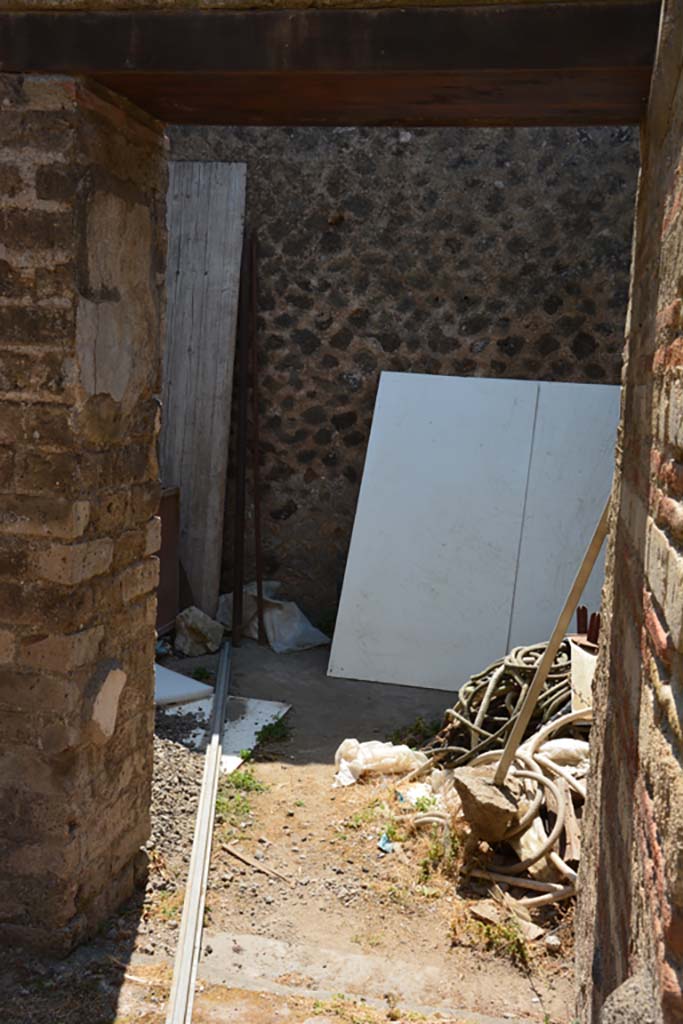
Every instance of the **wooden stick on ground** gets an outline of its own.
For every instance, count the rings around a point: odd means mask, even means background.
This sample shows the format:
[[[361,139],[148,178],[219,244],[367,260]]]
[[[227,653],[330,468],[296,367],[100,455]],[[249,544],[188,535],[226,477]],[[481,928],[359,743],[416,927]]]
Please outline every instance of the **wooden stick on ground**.
[[[263,873],[272,878],[291,884],[291,880],[286,876],[268,867],[241,851],[239,851],[231,844],[227,845],[222,845],[222,849],[243,863],[251,867],[255,870]]]
[[[517,719],[509,735],[493,780],[498,786],[503,784],[515,754],[521,742],[537,701],[555,657],[569,626],[573,614],[593,568],[607,533],[609,509],[609,498],[587,549],[542,658],[539,663]]]

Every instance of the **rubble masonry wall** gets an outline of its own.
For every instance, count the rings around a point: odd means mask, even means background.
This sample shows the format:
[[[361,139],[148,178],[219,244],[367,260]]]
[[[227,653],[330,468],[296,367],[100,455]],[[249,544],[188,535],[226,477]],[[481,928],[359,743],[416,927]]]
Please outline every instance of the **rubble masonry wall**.
[[[348,548],[380,370],[605,383],[619,383],[638,160],[637,130],[629,128],[579,129],[203,128],[171,128],[172,156],[180,159],[245,161],[248,167],[247,214],[259,238],[259,323],[266,569],[317,622],[328,625],[335,608]],[[223,589],[231,589],[232,541],[227,515]]]
[[[594,698],[596,717],[592,741],[592,770],[584,837],[577,939],[580,1018],[582,1022],[675,1024],[683,1019],[683,578],[683,5],[671,0],[666,7],[659,54],[642,141],[642,168],[637,207],[620,437],[606,587],[603,604],[605,633]]]
[[[66,78],[0,77],[0,748],[0,940],[63,952],[92,931],[132,891],[139,848],[148,836],[152,753],[154,632],[159,534],[156,448],[165,237],[166,148],[161,127],[106,95]]]

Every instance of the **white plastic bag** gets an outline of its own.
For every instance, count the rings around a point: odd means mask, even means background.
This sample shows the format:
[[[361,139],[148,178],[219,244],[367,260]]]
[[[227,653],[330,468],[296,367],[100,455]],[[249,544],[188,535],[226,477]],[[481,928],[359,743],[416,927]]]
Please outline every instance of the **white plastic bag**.
[[[335,766],[337,770],[333,786],[338,787],[352,785],[364,775],[371,774],[405,774],[426,763],[427,757],[424,753],[412,750],[407,746],[378,741],[368,741],[361,743],[356,739],[345,739],[335,753]]]
[[[330,643],[327,636],[311,624],[305,615],[294,602],[277,600],[275,596],[282,585],[277,581],[264,581],[264,624],[267,641],[275,653],[286,653],[305,650]],[[243,635],[253,639],[258,639],[258,626],[256,588],[256,583],[252,582],[244,586],[243,595]],[[216,619],[231,628],[233,611],[233,594],[225,594],[220,596]]]

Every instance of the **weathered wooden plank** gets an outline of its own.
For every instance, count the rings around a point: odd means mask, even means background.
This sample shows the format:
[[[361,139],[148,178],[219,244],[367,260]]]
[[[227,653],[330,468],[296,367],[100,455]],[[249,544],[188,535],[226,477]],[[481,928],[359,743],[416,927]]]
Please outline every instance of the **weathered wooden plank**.
[[[245,215],[246,165],[215,162],[170,162],[168,199],[167,326],[164,360],[162,429],[160,447],[162,482],[167,486],[180,486],[180,560],[188,580],[195,604],[210,615],[214,615],[219,592],[231,401],[241,255]]]

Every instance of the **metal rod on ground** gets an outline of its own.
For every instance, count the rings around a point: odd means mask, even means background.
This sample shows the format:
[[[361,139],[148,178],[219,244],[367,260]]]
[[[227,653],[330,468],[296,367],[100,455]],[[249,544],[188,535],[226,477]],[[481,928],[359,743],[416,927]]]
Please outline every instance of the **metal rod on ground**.
[[[223,735],[231,670],[231,646],[228,642],[221,650],[216,687],[213,700],[209,732],[209,742],[206,749],[203,775],[177,949],[166,1024],[190,1024],[201,939],[218,781],[221,761]]]
[[[608,499],[591,541],[588,547],[543,655],[539,663],[517,719],[508,737],[494,776],[494,782],[499,785],[503,784],[515,754],[520,744],[549,671],[568,628],[575,609],[593,568],[607,533],[610,501]]]
[[[241,266],[237,342],[237,422],[236,426],[235,497],[233,583],[232,639],[234,646],[240,646],[243,623],[244,549],[245,533],[245,509],[247,440],[249,349],[249,237],[245,231]]]
[[[266,643],[264,616],[262,539],[261,530],[260,459],[260,444],[258,356],[257,341],[257,301],[258,291],[257,266],[257,245],[256,236],[253,232],[250,239],[250,296],[249,319],[252,384],[251,393],[252,415],[252,454],[255,566],[257,601],[258,640],[261,645]]]

